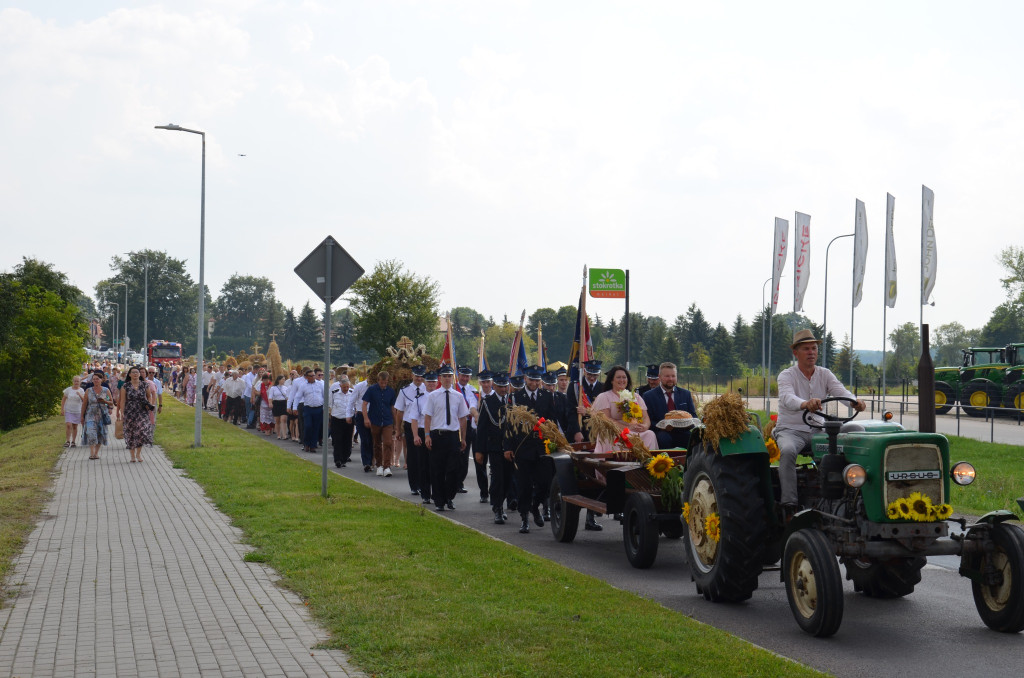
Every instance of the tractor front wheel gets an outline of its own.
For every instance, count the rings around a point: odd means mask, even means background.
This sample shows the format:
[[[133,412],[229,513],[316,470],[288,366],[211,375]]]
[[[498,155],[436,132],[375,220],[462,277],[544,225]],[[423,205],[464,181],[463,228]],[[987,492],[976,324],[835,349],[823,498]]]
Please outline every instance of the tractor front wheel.
[[[637,492],[628,496],[625,505],[623,523],[623,540],[627,557],[632,566],[639,569],[648,569],[653,563],[657,554],[659,542],[659,531],[657,522],[654,516],[656,512],[653,500],[649,494],[642,492]]]
[[[843,588],[837,562],[827,537],[821,531],[814,529],[802,529],[793,533],[786,542],[783,563],[787,596],[793,615],[801,629],[817,637],[827,637],[833,635],[841,624],[843,612]]]
[[[945,382],[940,381],[936,381],[935,386],[935,400],[936,414],[944,414],[950,411],[955,401],[955,392],[953,388]]]
[[[752,454],[722,456],[701,440],[690,449],[684,480],[683,498],[687,509],[683,534],[687,559],[698,592],[710,601],[736,602],[749,599],[758,585],[758,577],[763,570],[764,551],[768,536],[768,519],[760,484],[763,458]]]
[[[847,579],[853,581],[855,591],[860,592],[869,597],[880,598],[894,598],[906,596],[913,592],[915,587],[921,580],[921,571],[926,563],[926,557],[913,557],[911,558],[897,558],[884,561],[844,558],[840,561],[845,565]]]
[[[975,564],[980,572],[982,581],[972,578],[972,590],[976,607],[983,622],[991,629],[1002,632],[1015,633],[1024,630],[1024,529],[1015,524],[999,523],[992,528],[990,535],[995,548],[976,557]]]

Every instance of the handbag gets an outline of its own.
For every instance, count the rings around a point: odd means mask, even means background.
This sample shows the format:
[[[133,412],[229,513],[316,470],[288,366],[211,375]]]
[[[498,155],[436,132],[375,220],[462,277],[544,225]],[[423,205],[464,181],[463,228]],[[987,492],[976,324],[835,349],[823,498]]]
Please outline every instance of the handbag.
[[[117,439],[124,439],[123,425],[123,421],[119,419],[115,423],[115,428],[114,437]]]

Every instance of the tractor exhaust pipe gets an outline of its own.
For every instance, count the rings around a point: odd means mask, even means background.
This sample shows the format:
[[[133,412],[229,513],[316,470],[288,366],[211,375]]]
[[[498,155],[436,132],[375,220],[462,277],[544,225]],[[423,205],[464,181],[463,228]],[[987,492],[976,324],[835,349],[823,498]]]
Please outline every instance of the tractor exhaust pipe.
[[[934,367],[930,352],[929,331],[929,324],[921,324],[921,335],[922,351],[918,366],[919,423],[918,428],[920,432],[929,433],[936,433],[935,383]]]

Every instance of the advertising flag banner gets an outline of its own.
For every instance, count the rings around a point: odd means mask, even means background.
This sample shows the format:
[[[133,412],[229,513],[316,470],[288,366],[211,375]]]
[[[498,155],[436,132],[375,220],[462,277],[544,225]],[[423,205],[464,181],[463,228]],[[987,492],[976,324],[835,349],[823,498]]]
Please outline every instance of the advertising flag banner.
[[[589,294],[595,298],[612,298],[625,299],[626,295],[625,276],[624,270],[619,269],[594,268],[589,270]]]
[[[868,247],[868,235],[865,204],[860,200],[855,200],[855,222],[854,243],[853,276],[852,307],[858,307],[863,295],[863,285],[866,267]]]
[[[897,267],[893,231],[895,197],[887,193],[886,226],[885,280],[885,305],[890,308],[895,308],[897,293]]]
[[[777,308],[779,297],[779,290],[782,273],[786,262],[788,249],[788,239],[789,225],[788,221],[780,218],[775,218],[775,230],[773,254],[773,265],[772,290],[771,312],[774,314]]]
[[[937,263],[936,242],[933,218],[934,192],[926,186],[922,186],[922,220],[921,243],[921,305],[927,304],[934,287]]]
[[[801,312],[803,308],[803,303],[809,277],[809,267],[810,249],[809,244],[810,216],[796,211],[794,227],[794,312]]]

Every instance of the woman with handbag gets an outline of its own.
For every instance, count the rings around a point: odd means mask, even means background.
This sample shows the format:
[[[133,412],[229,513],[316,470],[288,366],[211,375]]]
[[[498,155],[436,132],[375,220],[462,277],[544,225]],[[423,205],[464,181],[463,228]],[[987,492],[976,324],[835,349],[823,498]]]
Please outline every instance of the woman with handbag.
[[[104,375],[101,370],[96,370],[92,375],[92,386],[87,389],[82,404],[82,418],[85,428],[85,438],[90,447],[90,460],[99,459],[99,447],[108,443],[107,428],[110,422],[110,409],[114,404],[109,389],[103,386]]]
[[[139,368],[133,366],[129,371],[128,378],[122,390],[118,418],[123,421],[123,432],[125,443],[131,454],[130,462],[142,462],[141,449],[143,445],[152,445],[152,426],[149,413],[155,406],[155,392],[141,376]]]

